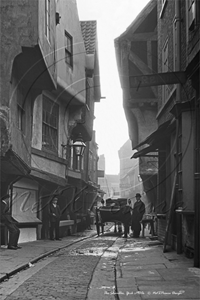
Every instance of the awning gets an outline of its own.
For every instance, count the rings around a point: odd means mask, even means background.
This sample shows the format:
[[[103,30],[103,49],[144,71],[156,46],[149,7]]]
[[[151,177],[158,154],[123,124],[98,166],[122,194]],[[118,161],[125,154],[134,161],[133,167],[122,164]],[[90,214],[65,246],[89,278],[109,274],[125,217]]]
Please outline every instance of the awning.
[[[153,146],[149,146],[147,147],[146,147],[139,151],[134,153],[132,157],[131,156],[131,160],[133,158],[137,158],[143,156],[147,156],[145,155],[152,152],[156,152],[159,150],[157,149]],[[151,156],[155,156],[157,155],[153,155]]]
[[[169,120],[159,126],[158,129],[151,134],[144,140],[135,147],[134,148],[133,150],[138,148],[146,144],[149,146],[145,147],[132,155],[131,159],[133,158],[137,158],[145,155],[151,152],[157,152],[162,145],[166,142],[166,138],[170,136],[171,130],[174,123],[172,120]],[[155,156],[154,154],[151,156]]]

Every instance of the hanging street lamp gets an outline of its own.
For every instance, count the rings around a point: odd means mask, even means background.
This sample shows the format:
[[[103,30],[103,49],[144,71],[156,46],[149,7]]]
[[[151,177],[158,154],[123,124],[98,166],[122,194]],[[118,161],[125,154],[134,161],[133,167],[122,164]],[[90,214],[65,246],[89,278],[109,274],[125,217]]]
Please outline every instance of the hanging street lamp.
[[[72,145],[73,149],[74,148],[76,155],[82,157],[84,153],[85,147],[86,149],[86,145],[83,141],[81,134],[79,134],[76,140]]]

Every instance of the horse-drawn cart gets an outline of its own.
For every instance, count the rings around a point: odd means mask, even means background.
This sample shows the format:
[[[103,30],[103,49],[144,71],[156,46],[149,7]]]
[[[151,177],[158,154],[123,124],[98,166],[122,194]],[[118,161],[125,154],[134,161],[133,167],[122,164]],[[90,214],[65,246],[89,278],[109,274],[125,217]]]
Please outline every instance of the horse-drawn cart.
[[[107,222],[114,222],[116,229],[116,224],[119,224],[118,225],[122,223],[124,224],[124,234],[127,235],[128,229],[128,227],[130,223],[131,217],[130,208],[127,204],[127,198],[123,198],[113,199],[110,198],[106,200],[106,206],[104,206],[96,208],[96,226],[98,236],[100,233],[100,226],[102,229],[102,234],[104,231],[104,224]]]

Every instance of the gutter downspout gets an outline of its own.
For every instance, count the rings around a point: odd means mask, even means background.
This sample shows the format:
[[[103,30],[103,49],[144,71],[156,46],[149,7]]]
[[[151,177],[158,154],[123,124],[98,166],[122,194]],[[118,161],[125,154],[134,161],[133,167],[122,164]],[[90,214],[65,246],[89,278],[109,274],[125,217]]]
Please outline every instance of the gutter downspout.
[[[180,71],[181,69],[181,26],[180,21],[181,23],[180,12],[180,2],[181,1],[177,0],[175,2],[175,16],[176,36],[177,52],[173,54],[176,55],[176,60],[175,71]],[[181,124],[182,120],[182,114],[181,116],[177,115],[176,122],[176,154],[177,152],[176,159],[176,168],[175,172],[177,173],[176,179],[177,177],[177,182],[180,180],[178,180],[178,176],[179,164],[181,163],[179,159],[179,155],[178,154],[180,150],[179,147],[179,140],[180,128],[182,128]],[[176,215],[177,223],[177,254],[181,254],[183,252],[182,247],[182,215]],[[176,104],[181,102],[181,84],[176,84]],[[180,195],[178,191],[177,190],[178,198],[178,203],[182,203],[182,197],[180,197]],[[176,189],[180,188],[179,187],[177,183],[176,182]]]
[[[194,221],[195,226],[194,243],[194,267],[200,268],[200,221],[199,217],[200,213],[200,203],[199,199],[200,195],[200,140],[199,136],[200,120],[200,101],[199,88],[200,87],[196,86],[196,91],[195,112],[195,155],[194,162],[195,166],[194,183],[194,188],[195,192],[194,199],[194,206],[195,210]]]
[[[180,22],[181,24],[180,11],[180,0],[176,0],[175,3],[175,21],[177,24],[176,36],[177,44],[177,54],[176,52],[177,57],[175,69],[175,71],[181,71],[181,29]],[[181,84],[177,84],[176,89],[176,102],[181,102]]]

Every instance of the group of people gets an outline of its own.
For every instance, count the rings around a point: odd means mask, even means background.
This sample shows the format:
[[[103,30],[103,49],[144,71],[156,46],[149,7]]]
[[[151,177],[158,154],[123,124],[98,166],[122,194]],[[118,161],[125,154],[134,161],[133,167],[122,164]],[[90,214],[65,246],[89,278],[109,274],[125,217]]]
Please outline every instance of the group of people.
[[[140,193],[136,193],[135,199],[136,197],[136,203],[135,201],[134,205],[132,209],[131,201],[129,198],[127,204],[124,208],[123,213],[125,214],[127,213],[125,212],[130,213],[126,219],[124,223],[124,233],[123,237],[127,238],[131,228],[133,235],[134,238],[138,238],[140,236],[141,226],[141,221],[145,212],[145,205],[141,199],[141,195]],[[121,232],[120,227],[121,229],[121,224],[122,223],[118,222],[118,232]],[[104,206],[105,204],[104,200],[102,198],[101,202],[101,206]],[[102,226],[104,225],[102,222],[101,226],[102,228],[102,234],[103,232],[103,228]]]
[[[20,231],[17,225],[17,221],[12,217],[10,213],[9,200],[9,196],[8,194],[1,198],[1,222],[5,224],[9,232],[8,249],[15,250],[22,248],[18,244],[19,237],[20,235]],[[128,200],[128,205],[130,209],[131,215],[131,229],[133,232],[133,237],[137,238],[140,234],[141,228],[141,223],[140,223],[145,212],[145,205],[141,200],[141,196],[138,192],[135,197],[136,197],[136,201],[132,209],[131,204],[131,199]],[[50,240],[61,240],[59,236],[59,226],[61,214],[60,208],[58,204],[58,198],[54,197],[50,203],[49,208],[50,233]],[[126,224],[125,229],[124,237],[128,236],[130,224]],[[102,206],[104,203],[102,200]],[[103,227],[102,230],[103,233]]]
[[[131,222],[126,224],[125,227],[124,237],[127,238],[127,237],[129,233],[129,228],[130,226],[133,233],[133,237],[137,239],[140,235],[141,227],[141,221],[145,212],[145,205],[141,199],[141,194],[137,193],[136,194],[135,199],[136,197],[136,203],[135,201],[134,205],[132,209],[130,198],[128,201],[128,205],[130,208],[131,218]]]
[[[10,212],[10,208],[9,201],[10,197],[9,194],[4,195],[6,196],[1,197],[1,210],[0,219],[1,223],[5,225],[7,227],[9,234],[8,246],[7,248],[11,250],[16,250],[21,248],[18,244],[18,242],[20,234],[20,230],[18,227],[17,223],[18,223],[12,216]],[[61,240],[59,236],[59,226],[61,214],[61,212],[60,208],[58,204],[58,198],[54,197],[50,203],[49,208],[50,233],[50,239],[53,240]]]

